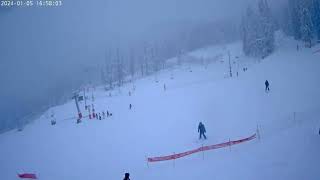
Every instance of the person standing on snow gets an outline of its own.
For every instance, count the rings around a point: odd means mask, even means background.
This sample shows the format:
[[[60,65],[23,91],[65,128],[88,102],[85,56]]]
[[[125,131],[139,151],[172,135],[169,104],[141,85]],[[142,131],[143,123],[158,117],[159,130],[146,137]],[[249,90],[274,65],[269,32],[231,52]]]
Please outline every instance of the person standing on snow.
[[[102,118],[105,119],[105,112],[103,110],[102,114]]]
[[[267,79],[265,82],[265,91],[268,92],[270,91],[269,87],[269,83]]]
[[[201,121],[198,126],[198,131],[200,134],[199,138],[200,140],[202,138],[202,134],[206,140],[208,138],[205,136],[206,130],[204,125]]]
[[[130,174],[129,173],[125,173],[125,176],[123,180],[130,180],[130,177],[129,179]]]
[[[129,107],[130,111],[132,108],[132,104],[130,104]]]

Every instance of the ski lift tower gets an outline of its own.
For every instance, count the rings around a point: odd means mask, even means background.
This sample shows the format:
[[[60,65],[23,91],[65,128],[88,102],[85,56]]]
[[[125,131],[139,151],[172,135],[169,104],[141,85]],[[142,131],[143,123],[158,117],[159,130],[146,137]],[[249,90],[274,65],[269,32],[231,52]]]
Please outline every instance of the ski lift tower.
[[[74,92],[74,96],[71,98],[75,99],[75,102],[78,113],[78,121],[81,120],[82,116],[82,114],[80,110],[78,102],[79,96],[80,95],[76,92]]]

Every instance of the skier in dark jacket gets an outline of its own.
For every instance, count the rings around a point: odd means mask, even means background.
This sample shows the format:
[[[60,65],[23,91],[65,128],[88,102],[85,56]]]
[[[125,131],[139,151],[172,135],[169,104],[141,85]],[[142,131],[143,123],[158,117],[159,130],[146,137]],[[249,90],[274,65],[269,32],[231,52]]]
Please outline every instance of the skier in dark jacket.
[[[265,91],[268,92],[270,91],[269,87],[269,83],[267,79],[265,82]]]
[[[123,180],[130,180],[130,177],[129,179],[130,174],[129,173],[125,173],[125,176]]]
[[[208,138],[205,136],[206,130],[204,125],[201,121],[198,126],[198,131],[200,134],[199,138],[200,140],[202,138],[202,134],[206,140]]]

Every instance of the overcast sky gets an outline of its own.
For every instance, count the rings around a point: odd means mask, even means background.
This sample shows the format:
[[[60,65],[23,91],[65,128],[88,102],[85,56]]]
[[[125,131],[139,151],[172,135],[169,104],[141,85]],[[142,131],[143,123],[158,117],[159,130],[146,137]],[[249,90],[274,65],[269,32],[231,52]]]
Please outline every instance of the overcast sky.
[[[34,110],[49,101],[50,97],[55,95],[60,96],[62,91],[69,91],[80,84],[84,75],[81,68],[98,61],[104,58],[107,43],[117,47],[117,43],[123,44],[152,37],[153,32],[161,33],[160,38],[166,39],[173,29],[179,29],[181,24],[190,23],[199,23],[218,20],[240,20],[243,9],[256,0],[90,0],[78,0],[74,1],[63,0],[63,6],[55,8],[12,8],[6,9],[0,8],[1,37],[0,46],[0,76],[1,84],[0,95],[1,99],[0,106],[0,119],[14,118]],[[271,4],[276,6],[279,0],[272,0]]]

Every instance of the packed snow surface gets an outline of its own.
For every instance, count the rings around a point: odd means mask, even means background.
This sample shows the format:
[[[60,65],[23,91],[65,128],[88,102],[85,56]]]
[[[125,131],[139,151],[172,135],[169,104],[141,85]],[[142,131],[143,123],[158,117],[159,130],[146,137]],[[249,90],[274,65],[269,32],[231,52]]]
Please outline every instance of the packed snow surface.
[[[125,172],[130,172],[132,180],[174,180],[178,179],[189,180],[201,179],[220,180],[259,180],[282,179],[299,180],[304,179],[315,180],[320,178],[319,164],[320,140],[319,130],[320,120],[320,53],[312,53],[318,48],[296,50],[296,42],[288,38],[284,38],[279,42],[277,52],[262,60],[251,59],[243,56],[240,43],[204,48],[188,54],[196,59],[214,59],[207,65],[191,63],[162,71],[156,75],[136,80],[112,91],[105,91],[102,86],[87,92],[89,104],[94,104],[97,114],[109,110],[114,116],[101,120],[89,120],[86,116],[79,125],[73,118],[77,113],[74,101],[70,99],[66,104],[51,108],[39,118],[19,132],[15,130],[0,135],[0,179],[7,180],[17,179],[17,173],[36,173],[39,179],[48,180],[103,180],[111,180],[122,179]],[[146,158],[177,153],[199,147],[247,137],[255,133],[258,127],[261,138],[231,147],[195,154],[173,161],[147,163]],[[198,140],[197,126],[200,121],[206,126],[208,140]],[[229,77],[228,51],[230,53],[233,78]],[[270,93],[265,93],[264,80],[270,81]],[[58,123],[54,126],[50,126],[51,114],[53,114]],[[89,114],[84,109],[84,104],[82,100],[80,107],[84,115]],[[130,102],[134,107],[129,109]],[[249,68],[244,73],[243,68]],[[92,93],[95,98],[91,99]]]

